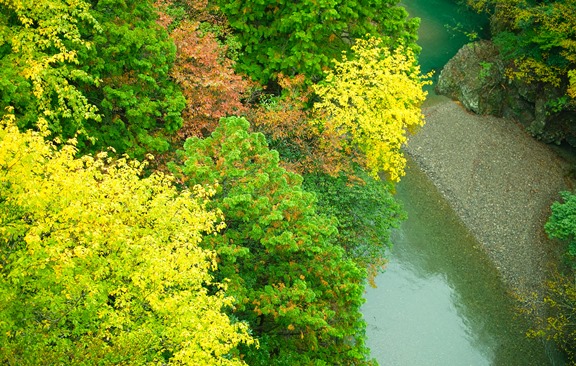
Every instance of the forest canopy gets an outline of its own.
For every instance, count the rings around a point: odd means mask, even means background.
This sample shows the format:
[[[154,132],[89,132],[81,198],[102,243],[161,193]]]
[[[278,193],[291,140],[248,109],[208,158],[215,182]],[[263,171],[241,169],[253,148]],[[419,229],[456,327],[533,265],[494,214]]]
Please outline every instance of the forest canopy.
[[[364,286],[384,265],[391,231],[405,216],[393,196],[394,184],[403,175],[401,149],[411,128],[422,123],[423,77],[418,73],[416,35],[418,24],[395,0],[268,2],[264,1],[174,0],[0,0],[0,345],[0,363],[23,365],[85,364],[288,365],[372,365],[365,342],[365,324],[360,311]],[[334,96],[348,87],[341,82],[348,77],[356,79],[354,90],[361,98],[349,98],[347,115]],[[366,78],[375,79],[371,85],[361,85]],[[383,169],[389,179],[378,180]]]

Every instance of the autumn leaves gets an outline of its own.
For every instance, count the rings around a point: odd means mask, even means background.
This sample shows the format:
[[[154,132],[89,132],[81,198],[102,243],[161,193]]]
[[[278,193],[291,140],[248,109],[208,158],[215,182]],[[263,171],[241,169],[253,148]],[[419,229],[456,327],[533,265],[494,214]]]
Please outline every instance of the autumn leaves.
[[[172,1],[122,1],[78,1],[44,0],[32,6],[26,0],[0,0],[1,127],[0,142],[0,362],[16,364],[128,364],[251,365],[370,364],[360,309],[367,272],[375,273],[382,264],[391,229],[403,216],[392,195],[392,184],[401,177],[404,166],[401,148],[410,129],[421,124],[422,81],[413,52],[416,22],[407,20],[405,11],[384,0],[339,3],[330,1],[287,2],[277,9],[261,2]],[[258,25],[266,23],[288,38],[289,50],[276,35]],[[389,26],[394,43],[371,37]],[[306,14],[319,7],[320,24]],[[387,172],[388,183],[377,182],[377,172]],[[262,42],[255,42],[253,28],[262,33]],[[150,166],[128,157],[150,160]],[[151,160],[149,156],[162,153],[162,159]]]

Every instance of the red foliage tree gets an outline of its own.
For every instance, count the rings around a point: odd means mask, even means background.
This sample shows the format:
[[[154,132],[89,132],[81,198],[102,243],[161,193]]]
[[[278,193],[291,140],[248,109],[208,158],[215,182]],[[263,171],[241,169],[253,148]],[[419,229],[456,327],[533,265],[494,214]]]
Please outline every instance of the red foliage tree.
[[[200,30],[200,21],[219,22],[208,11],[208,0],[185,0],[178,6],[184,6],[187,15],[170,34],[177,48],[176,59],[171,72],[171,76],[180,86],[187,101],[187,106],[183,113],[184,123],[178,134],[178,138],[185,139],[192,136],[207,136],[215,129],[221,117],[232,115],[244,115],[248,109],[243,104],[241,99],[250,86],[250,82],[234,72],[234,62],[226,57],[227,47],[220,44],[214,34]],[[155,3],[159,14],[158,23],[169,30],[173,25],[174,20],[166,10],[173,5],[170,0],[160,0]]]
[[[184,95],[187,100],[187,106],[184,112],[184,124],[179,133],[180,137],[184,139],[191,136],[205,136],[210,134],[217,126],[219,118],[230,115],[244,115],[248,109],[241,102],[242,97],[249,87],[250,83],[241,76],[234,73],[233,66],[233,61],[225,57],[225,47],[220,45],[212,34],[208,33],[202,35],[199,29],[199,23],[183,22],[170,34],[177,47],[177,57],[171,75],[181,87]]]

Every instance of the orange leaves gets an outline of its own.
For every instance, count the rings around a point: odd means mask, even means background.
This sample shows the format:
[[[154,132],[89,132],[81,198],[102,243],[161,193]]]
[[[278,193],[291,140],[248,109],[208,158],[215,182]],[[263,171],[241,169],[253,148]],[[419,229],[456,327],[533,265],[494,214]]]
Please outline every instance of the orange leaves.
[[[191,11],[195,11],[199,12],[207,8],[208,4],[208,0],[183,0],[182,2],[186,4]]]
[[[285,221],[290,222],[298,222],[298,220],[301,220],[303,215],[302,210],[296,207],[291,207],[293,208],[288,208],[284,210],[283,215]]]
[[[250,119],[255,130],[260,131],[270,137],[272,147],[280,151],[283,158],[282,163],[286,169],[301,174],[313,172],[321,172],[332,175],[336,175],[342,171],[350,171],[350,164],[356,157],[352,156],[344,149],[342,137],[327,129],[320,129],[310,123],[310,116],[306,106],[312,93],[311,89],[305,85],[305,78],[302,74],[291,78],[280,75],[278,80],[285,93],[280,97],[268,97],[257,109],[250,111]]]
[[[171,72],[171,76],[179,85],[188,104],[183,113],[184,122],[182,127],[178,132],[178,137],[183,140],[193,136],[200,137],[209,135],[217,125],[219,118],[232,115],[244,115],[247,109],[240,100],[251,85],[250,81],[235,73],[233,69],[234,62],[226,57],[227,47],[220,44],[215,34],[200,29],[200,21],[206,21],[218,27],[222,26],[222,19],[212,14],[207,0],[184,0],[176,5],[186,11],[187,15],[170,34],[177,49],[176,59]],[[168,29],[175,24],[175,19],[169,14],[168,9],[174,5],[171,0],[157,0],[155,4],[159,14],[158,23]]]
[[[176,60],[171,75],[180,86],[187,101],[187,106],[183,114],[184,124],[179,133],[180,138],[184,139],[192,136],[202,137],[207,135],[214,130],[220,117],[231,115],[243,115],[246,111],[246,107],[241,103],[241,98],[251,83],[233,72],[233,62],[224,56],[226,49],[218,43],[215,37],[209,33],[203,35],[199,28],[199,23],[185,21],[170,34],[177,48]]]

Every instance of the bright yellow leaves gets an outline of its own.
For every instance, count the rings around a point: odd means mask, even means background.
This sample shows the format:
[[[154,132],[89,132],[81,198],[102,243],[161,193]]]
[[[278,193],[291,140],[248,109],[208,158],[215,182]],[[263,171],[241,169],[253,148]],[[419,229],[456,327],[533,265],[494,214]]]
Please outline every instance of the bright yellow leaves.
[[[562,72],[559,67],[555,67],[548,65],[542,61],[527,57],[518,57],[514,62],[515,68],[508,68],[506,71],[507,76],[511,79],[520,79],[530,83],[531,82],[541,82],[548,83],[556,87],[560,87],[562,80],[561,78]]]
[[[324,83],[315,86],[315,91],[323,100],[314,106],[321,116],[316,123],[322,124],[325,129],[333,130],[348,138],[350,147],[360,150],[365,156],[365,166],[375,178],[379,172],[385,172],[391,181],[398,181],[403,174],[406,162],[401,149],[407,140],[407,132],[425,123],[420,108],[427,94],[421,88],[428,83],[421,75],[412,50],[400,47],[393,51],[384,46],[381,39],[371,38],[359,39],[353,47],[354,57],[350,59],[344,54],[342,61],[335,61],[334,69],[328,72]]]
[[[568,70],[569,86],[567,92],[568,95],[572,98],[576,99],[576,70],[570,70],[569,72]]]
[[[92,47],[92,43],[86,40],[102,30],[90,12],[90,3],[82,0],[42,0],[38,1],[26,0],[0,0],[0,6],[6,19],[10,19],[0,29],[0,46],[8,45],[12,53],[5,57],[3,67],[12,68],[32,84],[32,94],[37,98],[39,117],[49,120],[56,120],[64,118],[72,118],[77,125],[81,125],[85,119],[100,119],[97,110],[75,86],[78,81],[96,85],[100,81],[74,65],[79,63],[77,54]],[[89,37],[81,32],[93,32]]]
[[[20,133],[12,122],[0,125],[0,343],[2,347],[0,363],[30,365],[71,363],[78,364],[170,364],[197,365],[243,365],[234,353],[238,343],[253,344],[245,323],[233,323],[221,310],[233,301],[222,294],[223,285],[213,282],[209,271],[215,269],[215,254],[198,246],[202,236],[220,229],[215,223],[221,219],[221,212],[206,209],[206,203],[213,190],[196,187],[191,191],[178,192],[170,177],[158,173],[141,179],[142,163],[122,159],[113,161],[105,156],[74,158],[75,146],[66,144],[58,151],[37,132]]]

